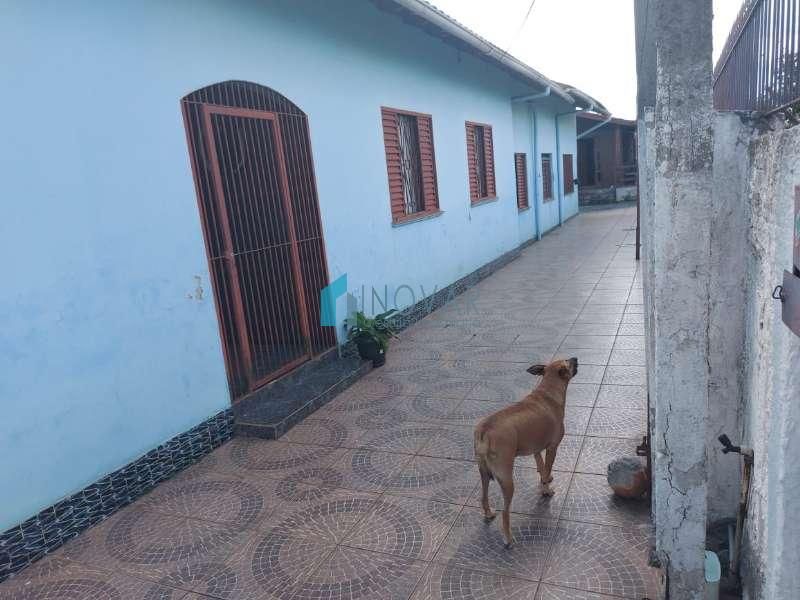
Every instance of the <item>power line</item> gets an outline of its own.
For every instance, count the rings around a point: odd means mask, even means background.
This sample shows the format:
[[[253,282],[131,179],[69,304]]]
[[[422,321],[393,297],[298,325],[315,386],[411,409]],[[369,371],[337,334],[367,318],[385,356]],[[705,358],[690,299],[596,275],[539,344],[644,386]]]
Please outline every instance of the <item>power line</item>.
[[[521,24],[507,47],[501,54],[498,60],[502,61],[503,58],[507,55],[511,48],[518,38],[525,26],[535,4],[537,0],[531,0],[529,6]]]

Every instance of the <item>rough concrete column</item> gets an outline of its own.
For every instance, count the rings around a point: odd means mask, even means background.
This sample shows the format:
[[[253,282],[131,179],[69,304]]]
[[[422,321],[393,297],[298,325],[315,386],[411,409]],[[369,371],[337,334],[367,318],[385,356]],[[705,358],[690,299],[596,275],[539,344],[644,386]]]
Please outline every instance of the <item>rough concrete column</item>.
[[[753,127],[736,113],[715,113],[714,118],[714,156],[710,251],[709,380],[707,452],[708,488],[708,523],[735,516],[739,499],[741,468],[738,456],[722,455],[717,437],[726,432],[737,445],[741,438],[740,409],[743,399],[745,329],[745,310],[747,298],[748,245],[742,242],[748,238],[750,208],[747,190],[750,170],[749,145],[753,135]]]
[[[658,505],[656,540],[662,563],[666,567],[671,598],[684,600],[704,598],[704,558],[707,502],[706,437],[708,386],[709,271],[713,141],[712,129],[711,0],[661,0],[656,3],[657,59],[655,134],[655,198],[653,226],[654,277],[655,373],[655,451],[654,482]]]

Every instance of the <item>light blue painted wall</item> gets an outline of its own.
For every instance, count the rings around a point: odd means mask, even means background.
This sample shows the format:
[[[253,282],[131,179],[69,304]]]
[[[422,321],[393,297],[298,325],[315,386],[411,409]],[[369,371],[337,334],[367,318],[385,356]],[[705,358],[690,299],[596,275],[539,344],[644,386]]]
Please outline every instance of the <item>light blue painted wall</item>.
[[[509,97],[534,91],[380,11],[370,2],[321,3],[308,0],[224,3],[204,1],[99,5],[94,3],[0,3],[0,53],[11,58],[0,65],[0,78],[11,93],[3,93],[3,218],[0,222],[0,251],[6,258],[0,304],[0,393],[5,411],[0,424],[0,472],[15,485],[5,487],[0,512],[0,531],[116,469],[230,404],[179,102],[187,92],[226,79],[244,79],[275,88],[308,112],[331,278],[347,273],[351,290],[369,286],[441,288],[518,245],[529,233],[516,207],[513,162],[514,138]],[[432,113],[442,216],[400,228],[392,228],[380,117],[380,105]],[[464,120],[493,124],[498,201],[473,208],[469,204]],[[545,123],[539,137],[544,152],[548,136]]]

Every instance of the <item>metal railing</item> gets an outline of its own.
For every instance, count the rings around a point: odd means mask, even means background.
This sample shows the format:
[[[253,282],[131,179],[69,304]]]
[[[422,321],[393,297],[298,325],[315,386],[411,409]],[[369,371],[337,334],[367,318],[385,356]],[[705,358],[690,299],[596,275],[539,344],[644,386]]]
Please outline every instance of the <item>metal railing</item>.
[[[749,110],[767,114],[788,108],[800,101],[800,0],[745,0],[714,71],[714,107],[719,110]]]

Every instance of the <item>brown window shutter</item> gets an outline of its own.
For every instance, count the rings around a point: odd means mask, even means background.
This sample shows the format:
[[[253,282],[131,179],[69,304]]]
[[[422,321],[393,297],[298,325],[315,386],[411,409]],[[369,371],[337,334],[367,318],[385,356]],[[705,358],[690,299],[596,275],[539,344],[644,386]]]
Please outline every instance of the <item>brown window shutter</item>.
[[[570,194],[574,192],[573,154],[563,154],[563,166],[564,188],[564,194]]]
[[[469,181],[470,199],[473,203],[479,199],[476,159],[474,131],[474,125],[470,123],[466,123],[466,134]]]
[[[400,150],[397,119],[397,113],[390,109],[382,108],[382,118],[389,187],[392,218],[396,220],[404,216],[404,199],[400,159]]]
[[[551,160],[552,162],[551,154],[543,154],[541,159],[542,167],[543,193],[543,201],[551,200],[553,197],[553,186]]]
[[[438,199],[438,188],[432,127],[432,120],[430,116],[423,116],[421,115],[417,117],[417,122],[419,135],[420,155],[421,159],[425,212],[437,210],[439,206]]]
[[[528,207],[528,193],[527,170],[527,162],[525,153],[515,153],[515,162],[516,184],[518,209],[523,209]]]
[[[486,189],[488,197],[495,197],[496,195],[494,162],[493,157],[493,139],[491,126],[485,124],[484,129],[484,148],[485,156],[486,178]]]

